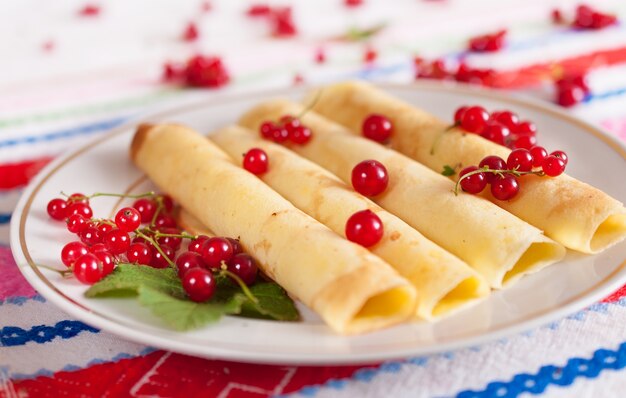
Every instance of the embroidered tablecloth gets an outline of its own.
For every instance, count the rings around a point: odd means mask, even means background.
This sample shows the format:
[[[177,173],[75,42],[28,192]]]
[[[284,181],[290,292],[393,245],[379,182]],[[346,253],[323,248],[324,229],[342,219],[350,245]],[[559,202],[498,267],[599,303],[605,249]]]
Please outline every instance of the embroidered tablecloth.
[[[626,294],[624,288],[592,306],[549,325],[474,348],[370,365],[317,367],[256,365],[195,358],[129,342],[71,318],[39,295],[19,274],[8,245],[11,214],[24,186],[50,160],[89,141],[130,118],[200,98],[306,83],[320,83],[350,78],[409,83],[415,79],[414,56],[454,63],[462,59],[473,68],[493,68],[491,85],[553,102],[555,94],[551,74],[564,70],[587,74],[591,92],[571,113],[599,125],[626,141],[626,27],[622,22],[602,30],[576,30],[569,27],[577,2],[541,0],[373,1],[326,0],[268,2],[272,6],[291,6],[297,35],[275,38],[272,18],[248,16],[251,1],[211,1],[121,0],[104,2],[24,0],[0,4],[0,397],[83,396],[197,396],[234,397],[293,396],[340,397],[510,397],[534,395],[584,397],[622,397],[626,388]],[[230,83],[220,89],[185,89],[162,82],[162,65],[167,61],[181,61],[198,52],[220,56],[232,77]],[[467,54],[467,38],[507,28],[506,44],[501,51],[485,54]],[[594,1],[593,6],[626,19],[626,2]],[[558,6],[566,23],[553,24],[551,11]]]

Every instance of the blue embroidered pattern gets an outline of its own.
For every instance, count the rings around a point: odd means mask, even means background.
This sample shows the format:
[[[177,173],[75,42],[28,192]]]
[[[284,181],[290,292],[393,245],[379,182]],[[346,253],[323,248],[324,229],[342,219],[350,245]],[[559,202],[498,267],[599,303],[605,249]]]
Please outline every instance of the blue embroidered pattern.
[[[28,330],[19,327],[11,326],[2,327],[0,330],[0,346],[17,346],[25,344],[32,341],[41,344],[51,341],[57,337],[64,339],[72,338],[84,331],[95,333],[99,333],[99,330],[81,322],[72,320],[64,320],[55,324],[54,326],[42,325],[35,326]]]
[[[521,373],[516,375],[508,382],[497,381],[489,383],[485,389],[480,391],[466,390],[457,394],[456,398],[484,398],[493,397],[502,398],[516,397],[523,393],[539,394],[544,392],[549,385],[570,386],[577,377],[595,378],[605,369],[619,370],[626,367],[626,341],[615,351],[604,349],[599,349],[595,351],[592,358],[588,359],[575,357],[568,360],[566,365],[562,368],[551,365],[542,366],[536,374]]]
[[[0,224],[5,224],[10,222],[11,218],[11,213],[0,213]]]

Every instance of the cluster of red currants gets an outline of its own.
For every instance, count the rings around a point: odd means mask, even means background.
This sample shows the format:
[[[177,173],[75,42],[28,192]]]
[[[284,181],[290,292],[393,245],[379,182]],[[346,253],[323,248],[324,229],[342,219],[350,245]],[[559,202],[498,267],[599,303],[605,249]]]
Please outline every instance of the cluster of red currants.
[[[530,121],[521,121],[516,113],[509,111],[496,111],[490,114],[482,106],[462,106],[455,111],[454,118],[454,125],[459,127],[470,133],[478,134],[487,139],[498,144],[506,146],[513,149],[518,148],[529,149],[537,144],[537,140],[536,136],[537,130],[535,124]]]
[[[62,248],[61,259],[81,283],[92,284],[99,281],[112,272],[117,263],[129,263],[157,268],[175,267],[189,298],[197,302],[205,301],[212,297],[216,285],[214,273],[225,272],[236,280],[248,285],[255,282],[258,267],[253,257],[244,253],[238,239],[189,235],[180,230],[172,215],[173,201],[166,195],[145,194],[135,201],[132,206],[120,209],[113,219],[95,219],[89,203],[90,198],[101,196],[129,196],[113,194],[96,194],[89,196],[77,193],[69,196],[67,200],[56,198],[48,202],[47,211],[51,218],[66,222],[67,229],[78,236],[79,240],[68,243]],[[185,239],[189,240],[186,250],[177,255]]]
[[[180,83],[186,84],[187,86],[194,87],[216,88],[227,84],[230,80],[229,74],[221,58],[215,56],[195,55],[188,59],[186,63],[182,64],[168,62],[163,65],[163,80],[167,82]]]
[[[602,29],[617,23],[617,16],[601,12],[588,5],[580,5],[576,7],[574,18],[571,22],[571,26],[578,29],[591,30],[597,30]],[[553,9],[551,13],[552,21],[557,24],[561,24],[566,22],[561,11],[558,9]]]
[[[501,30],[494,33],[487,34],[471,38],[468,44],[468,50],[476,52],[494,52],[498,51],[503,47],[507,30]]]
[[[471,67],[461,60],[459,63],[449,63],[442,59],[437,59],[429,62],[420,57],[415,57],[413,61],[416,79],[424,78],[440,80],[455,80],[461,82],[490,86],[493,85],[495,78],[495,71],[490,68],[479,68]]]
[[[510,200],[518,194],[520,187],[517,177],[527,174],[532,174],[541,176],[545,175],[555,177],[563,173],[568,161],[567,153],[559,150],[548,154],[544,147],[534,146],[530,150],[522,148],[514,149],[509,155],[506,161],[498,156],[487,156],[476,166],[469,166],[463,169],[459,174],[458,186],[468,193],[477,194],[483,191],[489,183],[492,196],[499,200]]]
[[[266,18],[270,25],[272,35],[276,37],[287,37],[297,35],[297,28],[294,21],[291,7],[274,7],[264,4],[253,4],[247,9],[246,14],[251,17],[256,18]]]
[[[312,130],[303,124],[299,118],[291,115],[285,115],[280,118],[278,122],[268,121],[263,122],[259,127],[259,132],[262,138],[278,143],[284,143],[288,141],[298,145],[305,145],[312,137]]]
[[[590,93],[590,89],[584,74],[579,74],[575,75],[567,75],[555,81],[556,93],[556,100],[559,105],[566,107],[574,106],[584,100]]]

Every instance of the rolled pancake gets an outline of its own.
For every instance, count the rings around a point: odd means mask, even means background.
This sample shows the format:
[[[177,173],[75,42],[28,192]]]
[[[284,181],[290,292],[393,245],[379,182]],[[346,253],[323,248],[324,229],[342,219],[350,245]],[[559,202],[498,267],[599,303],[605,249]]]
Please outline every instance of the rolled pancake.
[[[386,263],[362,247],[342,238],[323,225],[299,210],[253,175],[235,165],[227,155],[197,132],[179,125],[143,125],[138,128],[131,146],[131,156],[136,165],[146,173],[158,187],[169,194],[217,235],[238,237],[245,249],[256,257],[264,273],[319,314],[330,327],[340,333],[356,333],[376,330],[405,320],[413,315],[416,305],[416,290]]]
[[[547,238],[537,229],[480,197],[464,194],[456,196],[453,192],[454,182],[403,155],[364,138],[353,136],[342,126],[309,111],[302,118],[303,123],[312,129],[314,137],[305,145],[293,145],[292,150],[327,169],[349,185],[351,181],[351,171],[356,164],[367,159],[373,159],[383,163],[388,170],[389,184],[385,192],[373,199],[380,206],[402,219],[435,243],[462,259],[476,270],[495,288],[500,288],[513,282],[526,274],[534,272],[563,258],[565,250],[561,245]],[[286,100],[272,100],[259,105],[247,112],[240,120],[241,125],[256,130],[263,121],[277,120],[283,115],[297,115],[303,110],[302,106]]]
[[[486,281],[464,262],[435,244],[404,222],[355,191],[331,173],[284,147],[259,138],[255,132],[238,126],[227,127],[209,135],[210,139],[233,158],[241,166],[243,159],[242,154],[253,148],[261,148],[267,153],[270,165],[268,172],[258,176],[269,186],[298,208],[345,238],[345,224],[351,214],[368,208],[379,216],[384,226],[384,235],[380,242],[368,249],[387,262],[416,287],[418,294],[417,316],[428,319],[448,314],[487,295],[490,291]]]
[[[363,121],[371,113],[383,114],[390,119],[394,127],[390,143],[393,148],[437,172],[442,172],[444,165],[477,165],[485,156],[496,155],[506,160],[510,152],[508,148],[494,143],[474,134],[468,134],[459,129],[454,129],[444,132],[450,124],[431,115],[364,82],[346,82],[325,87],[313,107],[315,111],[347,127],[354,133],[360,135]],[[521,177],[522,188],[513,200],[501,201],[494,198],[487,189],[482,195],[504,209],[544,231],[546,235],[571,249],[586,253],[597,253],[618,242],[626,237],[626,210],[622,203],[596,188],[564,174],[555,178],[540,177],[529,175]],[[318,94],[317,89],[306,101],[312,101]]]

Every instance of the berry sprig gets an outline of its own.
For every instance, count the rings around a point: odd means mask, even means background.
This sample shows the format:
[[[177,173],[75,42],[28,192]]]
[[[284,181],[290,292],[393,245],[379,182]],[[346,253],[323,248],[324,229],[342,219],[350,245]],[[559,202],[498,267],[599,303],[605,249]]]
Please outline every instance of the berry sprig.
[[[494,33],[487,34],[471,38],[468,43],[468,50],[476,52],[494,52],[498,51],[503,47],[507,30],[501,30]]]
[[[509,155],[506,161],[498,156],[487,156],[476,166],[468,166],[461,171],[453,192],[458,195],[459,188],[468,193],[477,194],[483,191],[489,184],[492,195],[499,200],[509,200],[515,197],[520,189],[519,176],[532,174],[541,177],[545,176],[556,177],[564,172],[568,159],[566,153],[559,150],[548,154],[544,147],[536,146],[529,150],[522,148],[515,149]],[[446,169],[453,169],[448,165]]]
[[[599,30],[617,24],[618,20],[616,16],[608,13],[601,12],[594,8],[588,5],[580,5],[576,7],[574,18],[569,23],[573,28],[583,30]],[[554,24],[561,24],[568,23],[559,9],[553,9],[551,12],[551,18]]]
[[[491,112],[491,114],[481,106],[462,106],[455,111],[454,116],[454,123],[446,131],[453,127],[459,127],[467,132],[480,135],[484,138],[501,145],[514,149],[520,148],[529,149],[537,144],[537,129],[534,123],[530,121],[523,121],[513,112],[507,110]]]
[[[496,74],[494,69],[488,68],[479,68],[471,67],[461,60],[459,63],[452,63],[442,59],[436,59],[432,61],[427,61],[420,57],[416,57],[412,60],[415,71],[415,78],[419,79],[423,78],[441,80],[455,80],[461,82],[490,86],[494,84]]]
[[[164,64],[162,78],[166,82],[183,84],[190,87],[217,88],[227,84],[230,80],[229,74],[221,58],[215,56],[211,56],[198,54],[190,57],[185,64],[180,64],[168,62]]]
[[[263,122],[259,127],[259,133],[262,138],[281,144],[289,141],[297,145],[304,145],[310,141],[313,136],[312,130],[301,122],[301,118],[313,108],[321,96],[322,90],[319,90],[311,102],[297,115],[284,115],[277,121],[268,120]]]
[[[229,278],[235,281],[252,302],[258,302],[247,287],[255,282],[259,268],[254,258],[244,252],[238,240],[232,238],[191,235],[181,230],[172,215],[175,205],[169,196],[149,192],[138,195],[99,193],[87,196],[79,193],[66,195],[67,199],[55,198],[48,203],[47,210],[51,218],[60,221],[66,221],[67,229],[78,236],[79,240],[66,244],[61,251],[61,260],[68,270],[58,272],[64,275],[71,273],[82,283],[94,284],[110,274],[118,264],[132,264],[157,268],[171,268],[176,269],[185,290],[191,300],[201,302],[209,300],[216,290],[216,278]],[[100,196],[110,196],[136,199],[132,206],[120,209],[112,219],[94,218],[89,200]],[[176,255],[187,240],[186,249]]]

